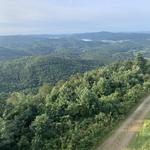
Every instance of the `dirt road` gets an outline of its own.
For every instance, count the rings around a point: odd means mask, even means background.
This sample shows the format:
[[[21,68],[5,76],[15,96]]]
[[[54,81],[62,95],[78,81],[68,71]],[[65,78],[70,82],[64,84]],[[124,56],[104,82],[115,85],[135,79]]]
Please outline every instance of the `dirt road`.
[[[132,139],[139,130],[145,118],[150,111],[150,96],[148,97],[147,97],[131,115],[125,120],[115,132],[115,133],[110,136],[102,145],[97,148],[97,150],[125,150],[129,144]]]

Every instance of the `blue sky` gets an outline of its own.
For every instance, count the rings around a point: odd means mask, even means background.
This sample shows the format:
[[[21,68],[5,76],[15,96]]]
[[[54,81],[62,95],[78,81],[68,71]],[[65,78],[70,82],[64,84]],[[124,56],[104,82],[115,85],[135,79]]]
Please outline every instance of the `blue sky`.
[[[44,33],[49,34],[69,33],[86,32],[111,31],[116,32],[127,32],[146,31],[150,31],[150,0],[0,0],[0,34],[40,34]]]

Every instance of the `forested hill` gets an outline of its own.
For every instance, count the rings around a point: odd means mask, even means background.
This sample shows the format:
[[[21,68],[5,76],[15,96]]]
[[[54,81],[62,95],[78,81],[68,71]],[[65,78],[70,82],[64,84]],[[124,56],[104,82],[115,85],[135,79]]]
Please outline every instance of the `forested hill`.
[[[71,59],[58,57],[44,56],[39,56],[37,57],[28,57],[0,63],[0,92],[8,92],[22,90],[28,88],[35,88],[47,82],[53,84],[57,82],[59,80],[67,79],[70,75],[72,75],[76,73],[82,73],[86,71],[94,69],[102,65],[104,65],[98,61],[91,61],[75,59]]]
[[[16,92],[9,95],[1,94],[0,100],[0,149],[3,150],[56,150],[62,149],[69,150],[78,150],[93,149],[91,147],[105,138],[110,132],[114,126],[118,124],[138,102],[141,98],[150,92],[150,63],[139,54],[136,61],[131,61],[121,62],[88,72],[81,75],[77,74],[71,77],[65,82],[60,82],[53,86],[46,84],[42,86],[37,94],[25,94],[21,92],[20,93]]]
[[[95,33],[85,33],[81,34],[61,35],[31,35],[5,36],[0,36],[0,61],[28,56],[48,55],[57,56],[65,56],[65,57],[82,59],[91,60],[100,60],[104,63],[109,63],[116,60],[124,59],[129,58],[133,58],[137,52],[143,53],[145,57],[150,57],[150,33],[121,33],[101,32]]]

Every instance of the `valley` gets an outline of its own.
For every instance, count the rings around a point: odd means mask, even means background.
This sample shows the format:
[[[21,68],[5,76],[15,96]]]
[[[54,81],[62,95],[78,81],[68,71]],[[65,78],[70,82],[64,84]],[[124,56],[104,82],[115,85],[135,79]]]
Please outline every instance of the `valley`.
[[[121,146],[126,149],[136,132],[130,132],[130,123],[133,128],[135,119],[142,120],[147,112],[146,105],[149,105],[149,98],[142,101],[140,100],[150,92],[150,55],[149,42],[150,34],[136,34],[100,32],[101,33],[92,33],[65,35],[55,35],[1,36],[0,39],[0,150],[50,150],[79,150],[94,149],[117,150],[116,146],[121,150]],[[123,122],[120,128],[115,130],[116,132],[109,138],[110,133],[121,123],[119,122]],[[131,110],[136,107],[141,101],[141,104],[137,110],[131,114]],[[119,148],[117,144],[118,139],[122,141]],[[125,121],[128,115],[131,116]],[[141,124],[137,124],[138,129]]]

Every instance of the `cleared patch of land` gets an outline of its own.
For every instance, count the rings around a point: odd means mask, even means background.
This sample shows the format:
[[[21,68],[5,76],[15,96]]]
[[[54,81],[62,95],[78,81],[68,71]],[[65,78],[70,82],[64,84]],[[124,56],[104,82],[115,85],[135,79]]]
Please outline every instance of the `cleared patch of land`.
[[[139,131],[147,115],[150,111],[150,96],[148,96],[130,116],[126,119],[116,131],[116,132],[107,139],[102,145],[97,148],[97,150],[126,150],[128,146],[131,141]]]

